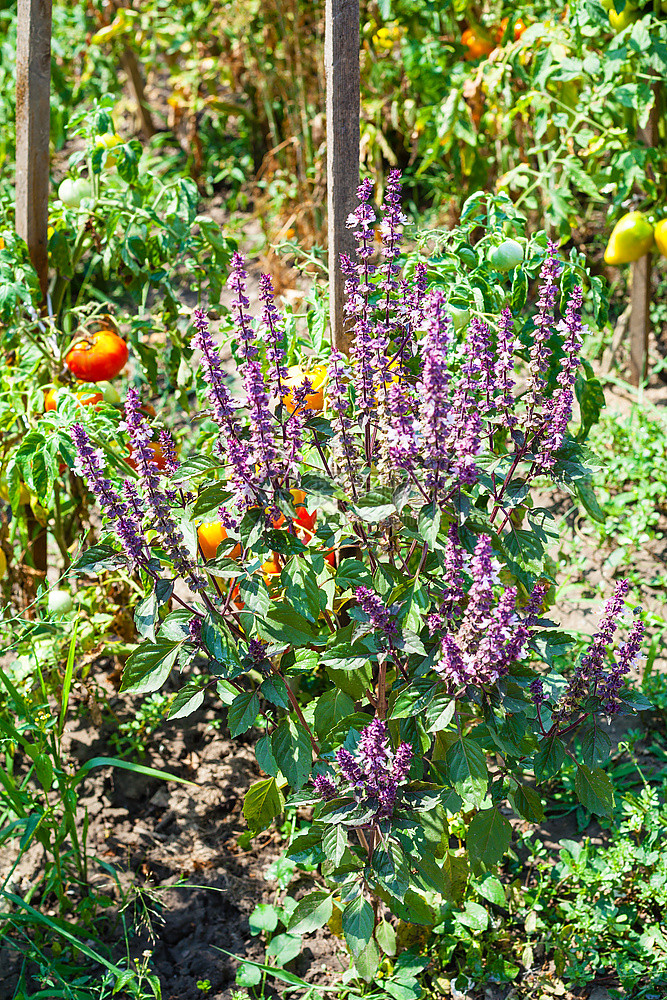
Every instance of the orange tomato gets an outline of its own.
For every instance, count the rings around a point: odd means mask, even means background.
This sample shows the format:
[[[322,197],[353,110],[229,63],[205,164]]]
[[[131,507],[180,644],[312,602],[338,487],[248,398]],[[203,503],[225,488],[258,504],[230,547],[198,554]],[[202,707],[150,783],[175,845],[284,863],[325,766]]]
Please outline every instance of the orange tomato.
[[[79,404],[84,406],[93,405],[104,400],[103,393],[85,390],[74,393]],[[60,391],[60,387],[51,386],[45,393],[44,406],[45,412],[56,410],[57,401],[57,397]]]
[[[80,380],[86,382],[96,382],[110,380],[119,374],[128,361],[128,350],[126,342],[110,329],[102,329],[91,334],[88,339],[76,341],[65,356],[65,363],[71,372]]]
[[[514,22],[513,33],[514,41],[518,41],[526,30],[528,26],[523,20],[519,18]],[[509,18],[505,17],[501,21],[499,26],[496,31],[495,36],[496,43],[499,45],[504,37],[507,26],[509,22]]]
[[[322,411],[324,404],[324,387],[327,377],[327,368],[323,365],[316,366],[311,370],[306,370],[297,365],[288,368],[288,376],[284,383],[290,391],[282,397],[282,401],[289,413],[294,412],[295,404],[293,397],[293,390],[298,388],[306,378],[311,382],[313,390],[305,399],[305,410]]]
[[[493,42],[483,30],[478,28],[468,28],[462,33],[461,42],[468,51],[465,55],[465,59],[470,61],[477,60],[490,54],[494,48]]]
[[[219,544],[228,537],[224,525],[219,521],[201,524],[198,528],[198,542],[203,556],[206,561],[215,558]],[[229,556],[234,559],[239,557],[241,553],[241,547],[238,543],[232,550]]]

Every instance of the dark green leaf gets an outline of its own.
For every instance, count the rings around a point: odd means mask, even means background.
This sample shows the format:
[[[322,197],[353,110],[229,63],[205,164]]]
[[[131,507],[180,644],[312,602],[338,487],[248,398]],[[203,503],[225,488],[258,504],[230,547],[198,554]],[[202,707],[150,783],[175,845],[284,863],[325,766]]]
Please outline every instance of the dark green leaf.
[[[361,954],[368,944],[373,934],[374,926],[374,912],[369,902],[360,895],[346,906],[342,916],[342,928],[346,943],[355,959]]]
[[[333,895],[323,890],[317,890],[302,898],[293,912],[289,920],[288,929],[291,933],[304,934],[314,931],[324,926],[331,917],[333,910]]]
[[[466,839],[466,846],[473,868],[477,869],[480,864],[490,867],[495,865],[500,861],[510,845],[512,829],[508,820],[495,808],[477,811],[470,824]]]
[[[273,819],[280,815],[284,808],[284,799],[273,776],[254,783],[247,792],[244,800],[243,813],[251,833],[255,835],[270,825]]]
[[[614,790],[613,785],[608,775],[599,768],[591,769],[585,765],[578,765],[577,773],[575,779],[575,788],[577,796],[582,804],[588,811],[599,815],[612,816],[614,803]]]
[[[254,723],[260,709],[260,701],[256,691],[239,693],[229,707],[227,721],[231,736],[235,737],[247,731]]]
[[[302,725],[286,717],[280,724],[272,735],[271,744],[274,758],[293,790],[298,790],[304,785],[309,776],[312,765],[312,745],[308,734]]]
[[[122,691],[132,691],[136,693],[146,693],[158,690],[162,685],[169,675],[181,647],[181,643],[158,639],[155,643],[145,642],[136,650],[132,653],[127,661],[123,672]]]
[[[395,898],[402,901],[409,886],[409,867],[404,854],[399,845],[390,840],[386,845],[378,846],[375,850],[372,857],[372,874],[380,885]]]
[[[297,612],[313,624],[317,621],[320,611],[320,591],[315,574],[304,558],[291,558],[281,572],[280,577],[282,585],[285,589],[286,597],[296,612]]]
[[[321,695],[315,708],[314,721],[316,733],[321,739],[325,738],[338,723],[354,712],[354,702],[351,697],[337,688],[333,688]]]
[[[535,757],[533,767],[535,775],[538,781],[542,781],[559,773],[565,761],[566,757],[562,742],[556,735],[549,737],[540,744],[540,748]]]

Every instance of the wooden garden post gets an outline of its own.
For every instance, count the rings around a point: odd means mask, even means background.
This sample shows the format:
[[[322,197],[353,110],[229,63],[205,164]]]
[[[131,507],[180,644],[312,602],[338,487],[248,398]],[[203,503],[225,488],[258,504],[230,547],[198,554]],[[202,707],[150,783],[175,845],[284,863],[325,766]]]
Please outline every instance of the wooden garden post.
[[[645,377],[647,364],[650,320],[651,282],[651,272],[652,254],[649,253],[632,264],[631,275],[630,352],[630,382],[635,386],[639,386]],[[637,138],[649,147],[654,146],[657,133],[660,93],[660,87],[656,82],[653,86],[654,94],[654,103],[649,115],[649,119],[645,127],[638,129]]]
[[[46,297],[48,273],[47,231],[48,223],[50,91],[52,0],[18,0],[16,86],[16,228],[19,235],[26,241],[32,261],[38,276],[43,298]]]
[[[343,297],[344,281],[340,265],[340,252],[354,255],[356,244],[352,231],[346,227],[346,220],[356,207],[356,192],[359,184],[360,106],[359,29],[360,13],[359,0],[325,0],[325,66],[326,88],[327,153],[328,249],[331,333],[333,348],[348,354],[350,343],[349,333],[345,328],[344,302]]]
[[[25,241],[39,280],[43,300],[46,300],[48,281],[48,201],[50,177],[50,99],[52,0],[18,0],[17,23],[16,98],[16,231]],[[47,568],[47,532],[36,519],[30,506],[26,504],[25,513],[33,568],[24,565],[23,599],[27,608],[32,605],[38,583],[45,581]]]

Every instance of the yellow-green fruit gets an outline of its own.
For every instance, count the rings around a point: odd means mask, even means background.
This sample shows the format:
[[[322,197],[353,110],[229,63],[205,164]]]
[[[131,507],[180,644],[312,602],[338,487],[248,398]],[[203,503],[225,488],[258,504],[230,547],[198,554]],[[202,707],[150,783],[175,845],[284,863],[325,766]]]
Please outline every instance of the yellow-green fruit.
[[[616,224],[613,229],[603,258],[607,264],[616,265],[632,262],[639,259],[650,251],[654,242],[654,230],[652,225],[643,213],[638,211],[633,211],[623,216]]]
[[[663,256],[667,256],[667,219],[663,219],[656,224],[654,231],[655,242],[659,251]]]
[[[613,29],[616,33],[620,33],[631,24],[638,20],[640,13],[627,4],[621,13],[617,13],[613,8],[608,13],[610,24]]]
[[[4,551],[0,547],[0,580],[6,574],[7,566],[7,562],[6,557]]]

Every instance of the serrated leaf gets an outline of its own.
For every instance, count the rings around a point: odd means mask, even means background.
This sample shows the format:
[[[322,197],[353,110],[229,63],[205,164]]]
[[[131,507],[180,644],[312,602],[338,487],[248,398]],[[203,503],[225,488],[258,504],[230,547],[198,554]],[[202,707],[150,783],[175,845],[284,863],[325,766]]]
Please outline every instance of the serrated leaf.
[[[280,769],[279,768],[272,751],[270,737],[266,735],[259,739],[255,747],[255,754],[259,767],[267,774],[277,778]]]
[[[512,829],[508,820],[495,807],[478,811],[473,818],[468,829],[466,840],[467,851],[473,868],[477,869],[480,864],[490,867],[495,865],[500,861],[510,845]]]
[[[598,764],[602,764],[608,759],[612,746],[611,741],[607,733],[594,723],[590,728],[586,729],[580,737],[582,754],[586,765],[591,768],[595,768]]]
[[[171,720],[176,719],[184,718],[190,715],[198,709],[203,702],[205,693],[203,686],[205,682],[203,678],[194,678],[185,685],[176,695],[170,707],[167,718]]]
[[[296,934],[306,934],[323,927],[331,917],[333,909],[333,895],[323,890],[317,890],[301,899],[292,914],[287,926],[289,931]]]
[[[542,821],[544,817],[544,809],[540,794],[533,788],[526,785],[519,784],[517,788],[512,792],[511,800],[517,813],[530,822],[534,823],[538,823]]]
[[[342,914],[342,929],[347,944],[355,959],[361,954],[368,944],[372,937],[374,928],[374,911],[370,904],[364,897],[360,895],[346,906]]]
[[[372,937],[366,947],[355,960],[355,967],[361,979],[368,983],[372,982],[376,974],[380,960],[380,953],[377,944]]]
[[[309,776],[312,765],[312,746],[309,735],[302,725],[287,718],[281,721],[270,739],[274,758],[293,790],[298,790],[304,785]]]
[[[490,902],[503,907],[507,906],[507,901],[504,888],[500,881],[493,875],[487,874],[479,881],[474,883],[474,888],[477,893]]]
[[[332,861],[335,866],[339,865],[344,855],[348,842],[348,837],[347,832],[343,826],[337,825],[330,827],[326,830],[322,839],[322,846],[325,854],[328,860]]]
[[[320,591],[315,574],[304,558],[291,558],[283,568],[280,575],[281,584],[285,589],[285,595],[295,611],[312,623],[317,621],[320,611]]]
[[[559,737],[554,735],[549,737],[540,744],[540,748],[535,757],[533,767],[536,779],[540,782],[559,773],[565,761],[566,757],[562,742]]]
[[[274,776],[254,783],[247,792],[244,799],[243,812],[250,832],[255,835],[270,825],[273,819],[283,812],[285,803]]]
[[[399,845],[390,840],[386,845],[377,847],[373,853],[371,869],[373,875],[379,884],[394,897],[402,901],[409,886],[409,868],[404,854]]]
[[[324,739],[338,723],[353,713],[355,703],[349,695],[337,688],[332,688],[319,697],[314,714],[314,722],[316,733],[320,739]]]
[[[182,643],[159,639],[155,642],[145,642],[132,653],[126,662],[120,691],[132,691],[136,693],[148,693],[158,690],[168,677],[175,662]]]
[[[451,781],[459,795],[476,806],[480,806],[486,795],[488,780],[488,773],[485,755],[478,745],[472,740],[465,738],[458,738],[448,749],[445,756],[445,760]]]
[[[302,615],[285,603],[280,603],[268,612],[262,624],[262,628],[273,638],[281,642],[299,647],[308,645],[316,639],[316,632],[312,624]]]
[[[613,813],[614,797],[614,787],[608,775],[599,768],[591,769],[585,765],[578,765],[577,773],[575,779],[575,790],[581,804],[590,812],[611,817]]]
[[[396,953],[397,947],[396,934],[392,925],[387,920],[381,920],[378,924],[375,930],[375,938],[382,952],[392,958]]]
[[[260,709],[260,702],[257,692],[240,692],[229,707],[227,721],[231,736],[235,737],[247,731],[254,723]]]

